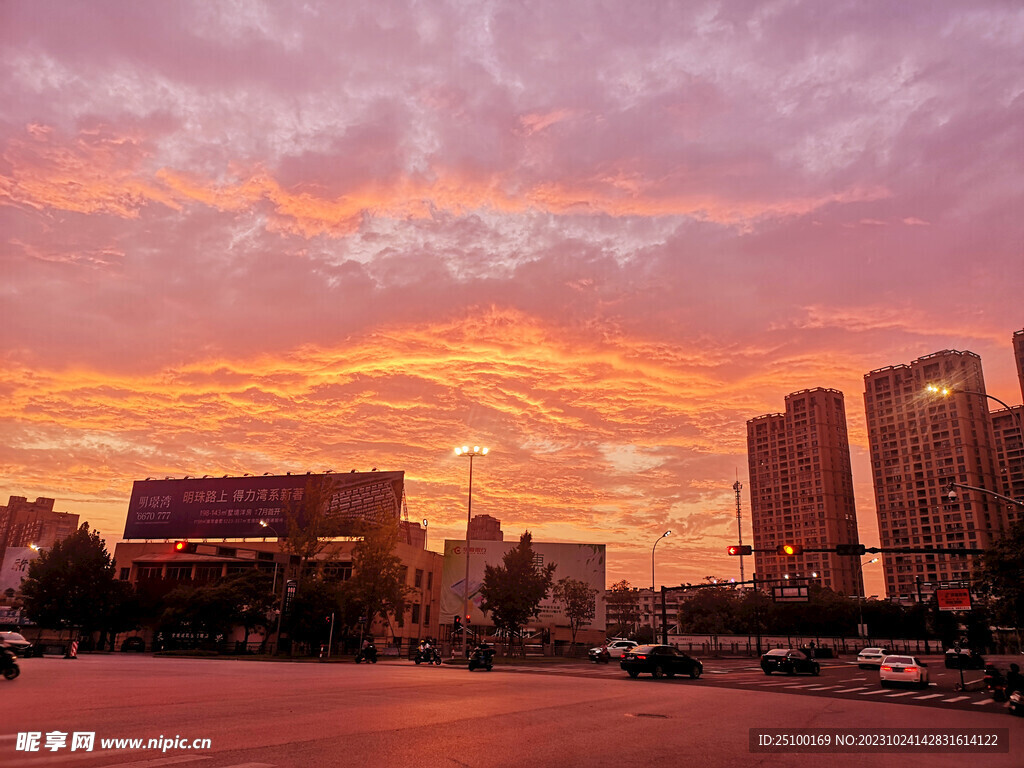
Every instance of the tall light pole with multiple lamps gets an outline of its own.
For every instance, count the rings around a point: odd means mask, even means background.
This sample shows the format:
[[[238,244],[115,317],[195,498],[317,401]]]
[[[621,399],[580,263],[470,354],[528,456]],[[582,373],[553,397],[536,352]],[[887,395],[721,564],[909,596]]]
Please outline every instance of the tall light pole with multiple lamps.
[[[486,456],[490,450],[486,447],[474,446],[455,447],[455,456],[469,457],[469,479],[467,513],[467,523],[465,547],[465,576],[463,584],[463,595],[464,599],[462,621],[463,655],[466,656],[469,615],[469,584],[470,562],[470,525],[472,517],[472,498],[473,458]]]
[[[651,616],[652,638],[652,643],[657,643],[655,624],[656,611],[655,600],[655,587],[656,583],[655,576],[655,553],[657,545],[663,538],[667,537],[671,534],[671,530],[666,530],[655,542],[652,548],[652,593]]]

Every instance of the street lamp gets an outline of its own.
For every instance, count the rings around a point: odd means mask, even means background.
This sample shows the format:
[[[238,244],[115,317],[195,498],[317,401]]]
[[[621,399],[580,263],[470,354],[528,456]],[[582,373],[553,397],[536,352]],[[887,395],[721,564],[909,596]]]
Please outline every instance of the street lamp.
[[[283,607],[286,588],[287,590],[287,580],[282,578],[282,592],[280,598],[278,612],[278,618],[276,634],[275,654],[279,649],[282,619],[283,617]],[[259,522],[260,527],[270,529],[278,540],[278,545],[280,549],[280,535],[273,526],[262,519]],[[276,581],[278,569],[278,562],[275,556],[274,563],[274,573],[271,593],[276,594]]]
[[[866,629],[864,629],[863,612],[863,604],[866,599],[865,588],[863,582],[863,571],[861,577],[862,594],[861,595],[858,604],[859,611],[858,632],[858,636],[867,637]],[[860,566],[862,570],[864,565],[878,562],[879,558],[875,557],[861,562]]]
[[[661,539],[667,537],[671,534],[671,530],[666,530],[655,542],[652,548],[652,593],[651,616],[652,638],[652,643],[656,643],[655,616],[655,588],[656,584],[655,575],[655,552],[657,545]]]
[[[486,447],[473,446],[471,450],[470,446],[455,447],[455,456],[469,457],[469,478],[467,512],[467,523],[465,547],[466,554],[465,561],[465,576],[463,586],[464,600],[462,621],[468,623],[469,611],[469,600],[470,530],[472,499],[473,458],[479,456],[486,456],[490,450]],[[462,629],[463,647],[463,656],[467,655],[467,640],[468,628],[464,622]]]

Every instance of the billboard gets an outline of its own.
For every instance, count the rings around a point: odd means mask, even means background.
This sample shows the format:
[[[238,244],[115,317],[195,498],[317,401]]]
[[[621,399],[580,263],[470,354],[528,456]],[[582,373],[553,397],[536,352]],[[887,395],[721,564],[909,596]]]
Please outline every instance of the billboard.
[[[604,631],[606,624],[604,593],[605,589],[605,544],[541,543],[534,541],[532,545],[537,566],[556,563],[552,584],[567,577],[582,581],[597,591],[595,616],[591,623],[582,625],[582,629],[597,629]],[[483,581],[485,565],[498,566],[507,552],[518,545],[518,541],[484,541],[472,540],[469,551],[469,576],[468,590],[470,614],[472,623],[490,624],[490,618],[479,608],[482,598],[479,591]],[[466,541],[445,540],[440,612],[442,622],[449,622],[455,615],[462,615],[466,566]],[[539,605],[539,618],[530,622],[530,626],[567,626],[569,622],[560,605],[555,602],[550,594]]]
[[[40,553],[39,551],[30,547],[10,547],[5,550],[5,555],[0,561],[1,565],[0,570],[0,595],[8,589],[18,590],[23,579],[28,576],[28,566],[31,561],[37,559]]]
[[[314,509],[321,511],[330,525],[330,536],[353,536],[360,521],[399,520],[404,498],[404,472],[386,472],[197,478],[134,481],[123,539],[287,538],[289,516],[303,524]],[[260,526],[261,519],[274,530]]]

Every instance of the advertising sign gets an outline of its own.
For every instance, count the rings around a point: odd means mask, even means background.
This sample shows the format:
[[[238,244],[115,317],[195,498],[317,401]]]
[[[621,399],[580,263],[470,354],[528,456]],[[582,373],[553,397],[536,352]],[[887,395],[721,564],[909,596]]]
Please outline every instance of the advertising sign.
[[[776,586],[772,588],[773,592],[773,598],[775,602],[809,602],[808,586],[800,586]]]
[[[337,474],[257,476],[134,481],[123,539],[254,538],[287,538],[289,516],[302,523],[315,511],[322,512],[333,536],[353,536],[359,521],[399,520],[404,496],[404,471]],[[259,525],[264,520],[270,528]]]
[[[29,563],[39,557],[40,551],[27,547],[8,547],[5,552],[2,562],[2,569],[0,569],[0,594],[9,589],[18,590],[23,579],[27,577]]]
[[[943,611],[972,610],[971,598],[969,589],[936,589],[935,593],[938,604],[938,610]]]
[[[597,591],[595,616],[591,623],[582,625],[582,629],[594,628],[604,630],[606,622],[604,594],[605,586],[605,544],[541,543],[534,541],[532,545],[536,558],[534,563],[538,566],[556,563],[552,584],[568,577],[584,582]],[[518,541],[481,541],[473,540],[469,552],[469,574],[468,592],[471,623],[491,624],[490,619],[480,608],[482,597],[479,592],[483,582],[485,565],[500,566],[505,553],[518,545]],[[442,622],[450,622],[455,615],[462,615],[466,565],[466,542],[445,540],[440,612]],[[530,622],[532,626],[568,625],[568,620],[559,604],[555,602],[550,594],[539,605],[539,618]]]

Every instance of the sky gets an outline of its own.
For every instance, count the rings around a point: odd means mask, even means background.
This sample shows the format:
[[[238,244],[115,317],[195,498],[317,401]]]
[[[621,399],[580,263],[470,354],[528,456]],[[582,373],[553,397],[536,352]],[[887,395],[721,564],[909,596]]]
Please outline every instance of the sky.
[[[724,553],[737,536],[734,482],[740,480],[744,541],[750,542],[745,421],[784,409],[785,394],[820,385],[845,392],[862,542],[878,543],[863,407],[863,374],[948,348],[981,354],[988,391],[1014,405],[1022,400],[1010,349],[1012,333],[1024,327],[1024,8],[1017,2],[687,2],[285,2],[64,2],[5,0],[0,15],[0,496],[50,497],[103,533],[111,548],[122,532],[133,481],[148,477],[384,469],[405,471],[410,519],[428,519],[431,549],[465,534],[468,464],[451,450],[461,443],[491,448],[474,466],[472,511],[499,517],[508,540],[529,529],[537,540],[607,543],[608,580],[650,585],[654,541],[659,585],[738,576],[738,562]],[[867,568],[867,594],[883,593],[881,577]]]

